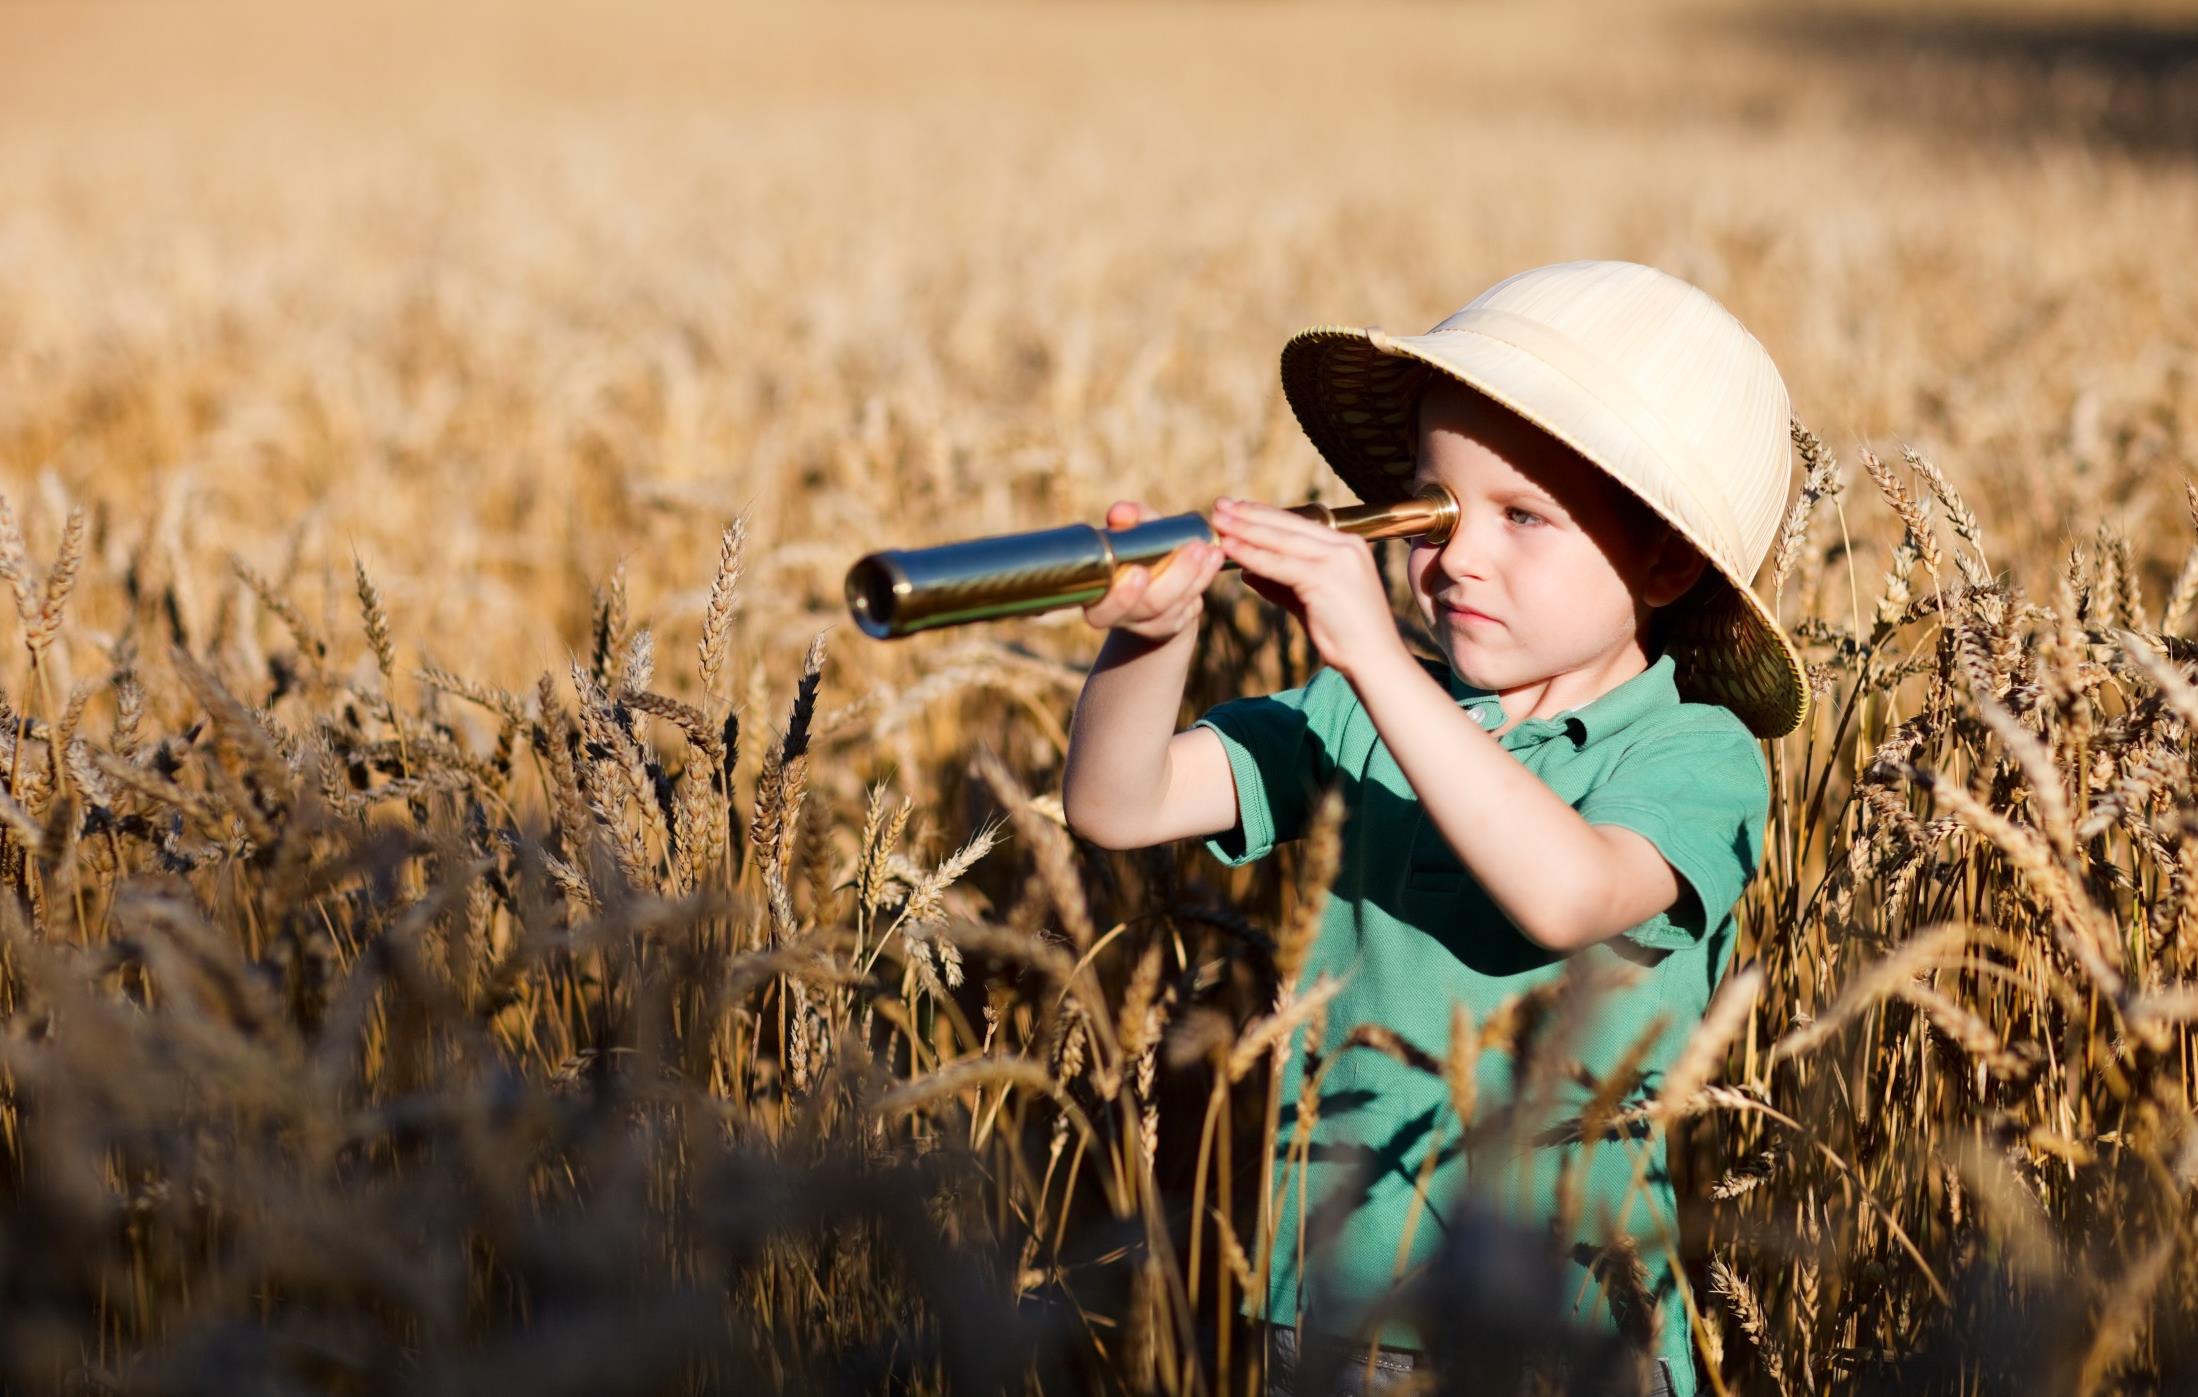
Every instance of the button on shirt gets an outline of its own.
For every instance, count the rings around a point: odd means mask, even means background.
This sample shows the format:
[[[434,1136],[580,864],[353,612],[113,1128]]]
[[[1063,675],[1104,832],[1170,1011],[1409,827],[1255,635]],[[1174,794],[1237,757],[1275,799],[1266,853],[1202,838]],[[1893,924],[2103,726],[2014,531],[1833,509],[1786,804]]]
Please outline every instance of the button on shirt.
[[[1324,667],[1296,690],[1223,702],[1196,721],[1221,737],[1236,785],[1240,823],[1204,843],[1227,866],[1245,865],[1302,833],[1322,788],[1340,782],[1347,806],[1341,859],[1299,987],[1324,972],[1346,980],[1328,1011],[1323,1056],[1328,1064],[1304,1173],[1313,1308],[1333,1302],[1320,1329],[1355,1331],[1356,1311],[1389,1288],[1421,1164],[1432,1145],[1437,1157],[1402,1268],[1407,1275],[1435,1255],[1468,1172],[1459,1123],[1443,1080],[1364,1047],[1340,1049],[1357,1022],[1382,1023],[1440,1060],[1448,1048],[1452,1005],[1461,1003],[1479,1026],[1515,997],[1561,976],[1570,960],[1628,983],[1604,989],[1568,1029],[1567,1053],[1601,1081],[1641,1045],[1642,1080],[1620,1100],[1619,1110],[1652,1097],[1731,959],[1735,906],[1761,855],[1770,781],[1759,743],[1729,708],[1680,700],[1669,655],[1579,708],[1521,722],[1495,739],[1593,824],[1618,824],[1648,837],[1678,873],[1682,894],[1673,908],[1569,957],[1532,943],[1500,911],[1433,825],[1346,678]],[[1634,1125],[1623,1139],[1549,1141],[1530,1128],[1474,1146],[1472,1192],[1510,1218],[1545,1230],[1559,1215],[1560,1177],[1578,1192],[1576,1246],[1567,1247],[1565,1298],[1580,1323],[1652,1335],[1652,1352],[1669,1359],[1680,1397],[1695,1390],[1688,1329],[1659,1233],[1675,1212],[1662,1134]],[[1301,1033],[1283,1067],[1275,1186],[1279,1197],[1270,1315],[1288,1324],[1297,1310],[1298,1168],[1286,1158],[1305,1068]],[[1637,1239],[1655,1321],[1603,1290],[1592,1263],[1611,1235],[1605,1220]],[[1501,1045],[1482,1052],[1476,1068],[1476,1121],[1515,1107],[1513,1060]],[[1437,659],[1420,662],[1485,729],[1505,721],[1498,695],[1466,684]],[[1576,1119],[1590,1089],[1568,1076],[1545,1087],[1530,1126]],[[1409,1324],[1393,1319],[1378,1334],[1382,1344],[1425,1347]],[[1312,1242],[1340,1214],[1331,1244]]]

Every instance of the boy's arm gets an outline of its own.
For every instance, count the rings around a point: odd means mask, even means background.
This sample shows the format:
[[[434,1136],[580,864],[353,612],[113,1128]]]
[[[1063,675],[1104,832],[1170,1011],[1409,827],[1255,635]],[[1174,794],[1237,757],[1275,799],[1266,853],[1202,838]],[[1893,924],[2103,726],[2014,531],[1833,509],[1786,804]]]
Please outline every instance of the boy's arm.
[[[1651,841],[1630,829],[1591,824],[1484,729],[1399,646],[1396,663],[1383,662],[1377,672],[1351,676],[1360,701],[1437,829],[1497,905],[1526,937],[1551,950],[1570,953],[1613,937],[1671,907],[1681,896],[1678,875]]]
[[[1063,778],[1063,814],[1073,833],[1104,848],[1130,849],[1229,831],[1238,821],[1235,786],[1223,742],[1211,731],[1200,727],[1177,733],[1175,726],[1198,634],[1193,627],[1158,645],[1125,631],[1110,631],[1087,678],[1073,716]]]

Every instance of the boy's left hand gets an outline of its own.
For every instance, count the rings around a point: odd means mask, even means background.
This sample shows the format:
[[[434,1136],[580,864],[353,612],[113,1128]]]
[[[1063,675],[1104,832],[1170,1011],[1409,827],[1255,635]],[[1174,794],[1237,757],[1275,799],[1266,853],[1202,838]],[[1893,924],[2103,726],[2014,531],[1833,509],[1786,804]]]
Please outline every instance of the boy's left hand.
[[[1239,564],[1248,586],[1298,617],[1325,663],[1349,679],[1367,670],[1371,662],[1404,649],[1390,602],[1367,540],[1274,506],[1222,497],[1216,500],[1211,522],[1226,556]]]

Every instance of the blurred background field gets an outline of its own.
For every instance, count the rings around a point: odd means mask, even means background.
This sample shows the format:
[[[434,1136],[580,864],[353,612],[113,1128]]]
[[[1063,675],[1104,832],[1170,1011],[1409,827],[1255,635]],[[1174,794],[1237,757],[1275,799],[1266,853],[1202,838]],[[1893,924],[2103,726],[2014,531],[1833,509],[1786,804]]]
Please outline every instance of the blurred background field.
[[[1738,314],[1782,367],[1797,415],[1857,482],[1812,518],[1780,600],[1821,671],[1819,726],[1782,746],[1782,799],[1802,810],[1752,896],[1742,960],[1763,960],[1772,982],[1727,1066],[1789,1111],[1829,1086],[1861,1123],[1827,1128],[1951,1275],[1967,1251],[1954,1143],[1993,1106],[2052,1135],[2030,1151],[2034,1196],[2069,1248],[2053,1378],[2071,1388],[2186,1384],[2198,1261],[2189,1252],[2188,1020],[2151,1045],[2139,1011],[2067,963],[2052,900],[1979,842],[1874,865],[1868,831],[1899,818],[1854,793],[1871,754],[1904,720],[1935,714],[2001,803],[2036,774],[1968,704],[1952,638],[1936,672],[1871,673],[1874,619],[1933,593],[1904,524],[1852,461],[1913,446],[1943,469],[1980,522],[1990,570],[2069,626],[2058,662],[2116,676],[2024,689],[2022,646],[2000,637],[2000,696],[2042,734],[2080,821],[2127,771],[2086,754],[2158,734],[2108,725],[2144,692],[2175,767],[2064,847],[2074,885],[2152,937],[2120,970],[2160,994],[2192,965],[2181,899],[2190,716],[2141,682],[2108,632],[2187,630],[2198,357],[2198,17],[2174,4],[1353,3],[168,5],[23,1],[0,6],[0,486],[39,570],[62,552],[70,509],[87,511],[65,628],[0,665],[15,710],[117,750],[127,670],[146,688],[146,733],[176,736],[174,783],[195,791],[207,691],[168,673],[170,642],[293,734],[378,694],[350,737],[518,746],[512,828],[550,817],[557,793],[526,769],[567,721],[458,703],[415,673],[432,665],[531,699],[545,671],[569,702],[575,658],[616,698],[623,646],[646,623],[665,695],[744,725],[717,796],[729,807],[786,800],[784,732],[815,637],[825,636],[789,853],[800,896],[774,922],[752,863],[685,880],[660,829],[667,896],[717,884],[745,910],[713,914],[727,954],[855,917],[873,783],[916,801],[909,850],[935,870],[1007,799],[970,764],[988,746],[1045,810],[1093,633],[1075,612],[884,644],[848,624],[839,579],[862,552],[1098,518],[1117,497],[1197,511],[1224,493],[1285,503],[1340,495],[1280,399],[1275,355],[1291,331],[1325,321],[1419,331],[1510,271],[1577,256],[1634,258],[1691,278]],[[1872,1381],[1872,1368],[2033,1284],[1937,1296],[1833,1173],[1803,1149],[1789,1177],[1726,1195],[1754,1224],[1841,1229],[1843,1291],[1791,1257],[1759,1264],[1755,1315],[1704,1292],[1720,1385],[1806,1391]],[[1952,990],[2006,1042],[2097,1043],[2050,1088],[2010,1069],[2005,1097],[1919,1070],[1952,1021],[1888,1001],[1839,1073],[1765,1057],[1868,963],[1929,922],[1990,916],[2038,945],[2008,963],[2117,1003],[2116,1014],[2019,1008],[1988,975]],[[118,1249],[106,1282],[54,1282],[16,1381],[194,1385],[177,1336],[250,1310],[189,1309],[190,1275]],[[1141,907],[1232,907],[1270,927],[1302,912],[1296,857],[1228,877],[1197,853],[1110,856],[1078,851],[1100,931]],[[66,776],[27,796],[10,869],[43,940],[102,945],[143,861],[124,853],[81,886],[51,867]],[[584,1006],[647,982],[641,954],[509,1017],[473,1006],[537,1089],[630,1042]],[[1184,710],[1304,677],[1304,641],[1230,580],[1209,601],[1212,646]],[[1028,830],[933,895],[947,916],[1059,925],[1062,893],[1025,883]],[[2180,1188],[2087,1251],[2088,1199],[2122,1199],[2152,1175],[2086,1175],[2142,1133]],[[691,673],[727,525],[747,520],[717,693]],[[1133,1362],[1102,1338],[1068,1381],[1189,1389],[1212,1353]],[[1191,1078],[1146,1208],[1179,1224],[1206,1089]],[[264,867],[235,850],[181,874],[224,936]],[[1766,1146],[1762,1122],[1722,1117],[1693,1144],[1706,1237],[1710,1180]],[[434,1365],[472,1342],[413,1313],[393,1321],[423,1389],[477,1370]],[[702,1085],[768,1116],[784,1065],[760,1047]],[[822,1364],[877,1315],[821,1292],[801,1351]],[[41,1195],[10,1104],[11,1247],[33,1246]],[[462,824],[462,787],[376,807],[424,831]],[[1269,1006],[1260,964],[1224,956],[1235,1021]],[[360,616],[358,563],[377,586],[397,662],[381,665]],[[1128,1329],[1158,1282],[1100,1279],[1091,1292]],[[515,895],[476,926],[496,956],[538,915]],[[1153,932],[1135,930],[1093,964],[1115,995]],[[370,1054],[341,1110],[409,1090]],[[468,1313],[517,1322],[510,1295],[474,1271]],[[1908,1102],[1898,1155],[1858,1097]],[[1906,616],[1897,660],[1933,655],[1935,621]],[[14,1074],[41,1040],[11,989]],[[416,779],[420,756],[374,751],[356,770]],[[398,881],[373,924],[390,927],[426,888]],[[784,1026],[790,979],[739,1023]],[[785,1317],[807,1304],[765,1286],[752,1312]],[[306,631],[326,642],[327,685],[307,681]],[[1206,993],[1177,933],[1166,972]],[[923,1019],[944,1062],[978,1047]],[[1061,1051],[1045,1012],[1006,1027]],[[1857,880],[1829,912],[1815,895],[1843,867]],[[666,723],[664,781],[693,778]],[[1991,1385],[1956,1362],[1911,1379]],[[811,1371],[782,1352],[763,1366],[797,1387]],[[1257,1136],[1239,1141],[1230,1186],[1244,1190]],[[570,823],[562,856],[592,878]]]
[[[1981,10],[1965,43],[1956,11],[1385,5],[714,7],[369,6],[341,9],[16,4],[0,18],[0,188],[5,190],[5,456],[35,537],[63,499],[117,503],[115,546],[162,501],[188,555],[232,548],[263,569],[359,551],[378,571],[400,630],[423,639],[462,633],[483,676],[523,683],[578,632],[588,585],[621,558],[663,627],[692,623],[715,529],[754,505],[753,589],[780,649],[834,618],[838,570],[867,548],[1092,517],[1122,493],[1189,510],[1224,492],[1304,495],[1322,473],[1280,401],[1273,360],[1288,332],[1329,319],[1421,329],[1509,270],[1574,255],[1635,257],[1697,280],[1756,330],[1784,369],[1800,417],[1834,443],[1901,437],[1945,449],[2013,556],[2042,556],[2078,504],[2165,526],[2144,540],[2156,570],[2180,557],[2170,445],[2188,430],[2193,279],[2168,273],[2198,231],[2190,29],[2091,11]],[[848,647],[826,693],[952,643]],[[2087,26],[2131,37],[2055,51],[2051,34]],[[1088,638],[1040,629],[1036,643],[1088,650]]]

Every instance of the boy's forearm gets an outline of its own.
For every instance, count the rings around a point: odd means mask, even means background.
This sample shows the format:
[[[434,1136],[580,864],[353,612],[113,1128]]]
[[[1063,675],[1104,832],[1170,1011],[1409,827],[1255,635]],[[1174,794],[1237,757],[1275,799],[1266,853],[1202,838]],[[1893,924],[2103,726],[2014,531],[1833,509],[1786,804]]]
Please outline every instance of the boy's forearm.
[[[1590,923],[1606,898],[1608,844],[1586,820],[1498,741],[1400,649],[1401,664],[1352,679],[1362,704],[1438,831],[1496,904],[1530,940],[1554,950],[1570,951],[1606,933]]]
[[[1116,847],[1140,847],[1139,830],[1159,806],[1167,788],[1169,755],[1197,637],[1195,627],[1157,644],[1123,631],[1110,632],[1093,664],[1073,714],[1063,779],[1063,812],[1072,829],[1087,839]]]

